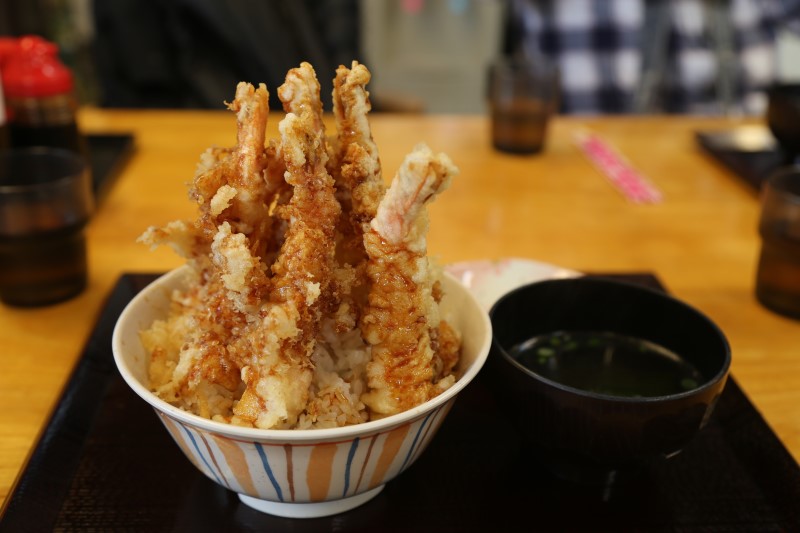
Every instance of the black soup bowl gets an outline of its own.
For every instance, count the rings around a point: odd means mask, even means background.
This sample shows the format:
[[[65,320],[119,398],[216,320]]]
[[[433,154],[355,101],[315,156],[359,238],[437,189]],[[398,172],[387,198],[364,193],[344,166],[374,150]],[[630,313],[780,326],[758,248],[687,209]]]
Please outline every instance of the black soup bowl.
[[[641,472],[646,465],[674,456],[705,426],[724,387],[731,363],[730,346],[720,329],[699,311],[664,293],[627,282],[601,278],[582,277],[535,282],[516,289],[499,298],[490,311],[494,339],[485,371],[488,383],[511,416],[531,455],[559,477],[579,482],[604,484]]]

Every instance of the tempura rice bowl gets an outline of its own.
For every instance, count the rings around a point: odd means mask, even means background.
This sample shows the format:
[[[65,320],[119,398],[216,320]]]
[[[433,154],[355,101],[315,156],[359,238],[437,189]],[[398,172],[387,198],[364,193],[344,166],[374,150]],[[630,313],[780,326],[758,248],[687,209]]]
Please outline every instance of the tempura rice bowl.
[[[446,272],[442,280],[445,296],[441,303],[443,314],[462,335],[462,349],[455,384],[436,397],[407,411],[381,419],[338,428],[279,430],[240,427],[203,418],[173,406],[159,398],[148,389],[148,369],[150,357],[139,339],[140,331],[168,314],[171,291],[181,287],[190,272],[186,265],[161,276],[137,295],[122,312],[113,332],[112,347],[116,364],[122,376],[135,393],[151,405],[172,437],[189,460],[208,478],[237,493],[245,504],[271,514],[290,517],[316,517],[339,513],[363,504],[378,494],[385,484],[413,464],[430,442],[443,422],[457,395],[477,374],[486,360],[491,342],[491,328],[488,316],[468,290]]]

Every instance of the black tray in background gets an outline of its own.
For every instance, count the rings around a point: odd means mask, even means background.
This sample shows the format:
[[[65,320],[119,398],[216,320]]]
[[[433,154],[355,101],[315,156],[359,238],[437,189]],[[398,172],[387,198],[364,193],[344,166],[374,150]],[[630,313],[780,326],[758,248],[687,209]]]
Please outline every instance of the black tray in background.
[[[388,485],[374,500],[343,514],[316,519],[289,519],[263,514],[240,503],[236,496],[204,476],[183,456],[149,406],[129,389],[115,369],[109,340],[118,315],[131,298],[154,278],[148,275],[124,275],[113,290],[56,409],[0,514],[0,532],[86,531],[462,531],[704,531],[733,532],[800,531],[800,468],[731,376],[709,424],[678,456],[647,471],[638,479],[605,490],[568,484],[551,477],[530,455],[479,376],[460,395],[437,436],[415,464]],[[658,286],[656,277],[616,276]]]
[[[93,187],[97,201],[102,202],[134,150],[134,138],[132,134],[122,133],[118,134],[87,134],[85,138],[87,143],[89,162],[92,175]]]
[[[700,147],[709,155],[746,183],[752,189],[756,192],[760,191],[761,185],[765,179],[782,166],[788,164],[789,158],[766,127],[750,125],[721,130],[696,132],[695,137]]]

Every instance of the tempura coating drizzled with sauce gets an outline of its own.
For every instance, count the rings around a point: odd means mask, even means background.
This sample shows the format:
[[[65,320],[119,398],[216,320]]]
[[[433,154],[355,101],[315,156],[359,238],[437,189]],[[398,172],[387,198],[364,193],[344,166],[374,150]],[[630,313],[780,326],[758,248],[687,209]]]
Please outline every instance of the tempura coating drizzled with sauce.
[[[231,148],[209,148],[202,156],[189,194],[200,210],[195,222],[179,221],[148,229],[139,240],[152,246],[168,244],[188,260],[192,274],[186,289],[173,293],[169,315],[141,332],[142,343],[151,355],[150,387],[164,400],[203,417],[249,427],[288,429],[344,426],[401,412],[436,396],[455,382],[454,370],[460,354],[460,336],[440,313],[440,272],[426,255],[427,203],[447,188],[457,169],[448,157],[419,144],[406,158],[387,190],[368,119],[370,73],[362,64],[337,68],[333,93],[336,135],[326,135],[316,73],[308,62],[290,71],[277,91],[286,115],[279,125],[280,138],[267,141],[268,95],[266,87],[240,83],[229,109],[237,114],[237,144]]]

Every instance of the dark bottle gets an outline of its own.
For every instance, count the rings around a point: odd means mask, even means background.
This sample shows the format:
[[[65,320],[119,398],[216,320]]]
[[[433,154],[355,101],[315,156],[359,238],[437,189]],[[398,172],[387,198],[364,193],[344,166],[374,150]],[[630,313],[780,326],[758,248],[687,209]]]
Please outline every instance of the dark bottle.
[[[61,63],[58,57],[58,49],[55,44],[37,36],[25,36],[18,39],[16,47],[5,60],[2,72],[2,78],[8,112],[10,140],[11,147],[46,146],[64,148],[86,155],[85,141],[78,128],[76,120],[77,102],[74,96],[72,72]]]
[[[5,100],[2,81],[2,77],[0,75],[0,151],[9,147],[9,130]],[[2,73],[4,64],[6,60],[16,47],[16,39],[8,37],[0,37],[0,73]]]
[[[4,95],[2,83],[0,81],[0,151],[5,150],[9,145],[9,130],[4,99]]]

